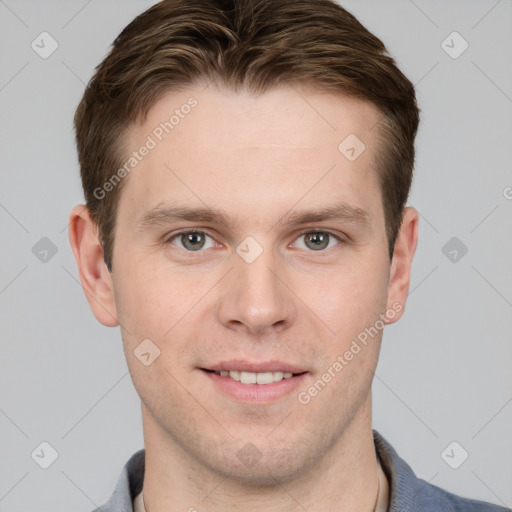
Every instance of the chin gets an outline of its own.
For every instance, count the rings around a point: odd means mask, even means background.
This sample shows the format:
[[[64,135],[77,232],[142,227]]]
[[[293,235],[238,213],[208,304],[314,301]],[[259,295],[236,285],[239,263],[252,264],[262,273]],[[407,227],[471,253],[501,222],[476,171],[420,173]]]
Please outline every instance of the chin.
[[[237,450],[235,457],[227,457],[225,452],[213,461],[211,452],[209,462],[204,461],[212,471],[228,479],[250,487],[276,487],[296,478],[307,469],[311,462],[303,451],[287,448],[282,446],[278,449],[269,443],[263,453],[253,444],[249,442]]]

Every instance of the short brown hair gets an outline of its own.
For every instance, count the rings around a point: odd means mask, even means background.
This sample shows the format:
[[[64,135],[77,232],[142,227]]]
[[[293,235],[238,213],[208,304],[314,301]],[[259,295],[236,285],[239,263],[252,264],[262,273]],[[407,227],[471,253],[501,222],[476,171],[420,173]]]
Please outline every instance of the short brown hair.
[[[106,182],[126,159],[124,139],[131,124],[144,121],[151,106],[164,94],[187,86],[198,80],[215,81],[238,91],[243,88],[254,93],[264,92],[279,84],[305,83],[320,89],[368,101],[377,107],[381,116],[378,126],[380,146],[375,163],[382,195],[390,260],[411,184],[414,162],[414,143],[419,121],[414,87],[398,68],[381,41],[360,24],[356,18],[332,0],[163,0],[136,17],[116,38],[108,55],[97,68],[86,89],[74,117],[77,148],[86,205],[98,229],[107,267],[112,271],[112,255],[117,212],[122,182],[101,199],[94,192]]]

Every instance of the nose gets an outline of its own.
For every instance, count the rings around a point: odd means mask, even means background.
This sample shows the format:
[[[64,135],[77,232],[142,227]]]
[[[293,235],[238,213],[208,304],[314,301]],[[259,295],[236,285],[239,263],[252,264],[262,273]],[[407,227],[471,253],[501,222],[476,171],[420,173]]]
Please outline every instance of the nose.
[[[217,309],[218,319],[224,326],[230,329],[253,334],[266,334],[281,331],[290,326],[296,313],[296,303],[293,299],[293,294],[287,286],[284,266],[278,263],[271,250],[264,250],[254,261],[250,262],[237,254],[233,255],[233,270],[221,281],[221,285]]]

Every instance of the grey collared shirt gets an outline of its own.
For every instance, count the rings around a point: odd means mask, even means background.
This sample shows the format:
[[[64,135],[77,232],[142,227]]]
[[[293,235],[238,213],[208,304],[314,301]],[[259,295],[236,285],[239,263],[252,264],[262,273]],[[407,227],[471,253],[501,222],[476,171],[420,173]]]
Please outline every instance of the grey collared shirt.
[[[376,452],[389,485],[389,507],[388,512],[512,512],[512,509],[480,501],[472,500],[455,495],[416,477],[409,465],[401,459],[393,448],[375,429],[373,433]],[[107,503],[92,512],[134,512],[134,499],[141,493],[143,484],[145,464],[145,450],[143,449],[135,453],[125,465],[118,479],[114,492]]]

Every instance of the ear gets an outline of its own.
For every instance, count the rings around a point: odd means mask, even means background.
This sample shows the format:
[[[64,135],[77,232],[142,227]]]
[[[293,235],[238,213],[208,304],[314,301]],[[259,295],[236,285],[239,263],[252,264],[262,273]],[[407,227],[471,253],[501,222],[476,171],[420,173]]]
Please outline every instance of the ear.
[[[86,205],[76,205],[71,212],[69,220],[69,239],[75,257],[82,286],[93,313],[98,321],[107,326],[113,327],[118,325],[117,313],[114,298],[112,279],[104,261],[104,253],[98,237],[98,228],[91,218]]]
[[[388,287],[388,301],[387,306],[389,311],[394,311],[395,315],[387,319],[386,323],[390,324],[395,322],[402,316],[407,298],[410,281],[410,273],[413,257],[417,246],[419,217],[418,212],[412,207],[405,208],[400,229],[395,244],[393,256],[391,263],[390,274],[390,279]]]

